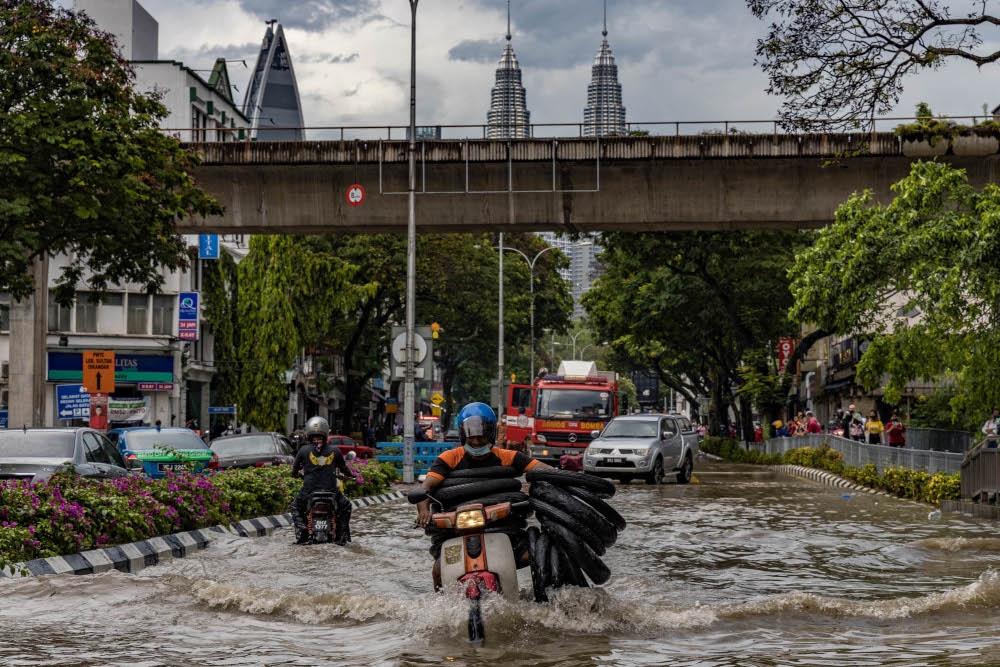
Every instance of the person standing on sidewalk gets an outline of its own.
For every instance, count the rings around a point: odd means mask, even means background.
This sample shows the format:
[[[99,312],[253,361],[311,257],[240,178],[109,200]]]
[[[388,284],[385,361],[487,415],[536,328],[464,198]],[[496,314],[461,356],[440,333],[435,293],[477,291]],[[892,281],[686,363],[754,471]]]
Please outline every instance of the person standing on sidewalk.
[[[807,434],[822,434],[822,427],[811,411],[806,413],[807,424],[806,428]]]
[[[888,438],[888,444],[892,447],[904,447],[906,443],[905,438],[905,434],[906,428],[899,419],[898,412],[894,411],[885,430]]]
[[[864,427],[867,435],[868,444],[882,445],[882,434],[884,430],[884,426],[875,410],[872,410],[869,415]]]

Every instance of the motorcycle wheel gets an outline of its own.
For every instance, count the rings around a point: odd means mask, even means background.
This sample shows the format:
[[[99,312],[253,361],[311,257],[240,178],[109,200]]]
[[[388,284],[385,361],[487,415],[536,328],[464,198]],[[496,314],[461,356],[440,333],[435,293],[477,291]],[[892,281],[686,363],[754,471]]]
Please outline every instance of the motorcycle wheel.
[[[468,633],[470,642],[480,644],[485,641],[485,631],[480,604],[480,599],[469,599]]]

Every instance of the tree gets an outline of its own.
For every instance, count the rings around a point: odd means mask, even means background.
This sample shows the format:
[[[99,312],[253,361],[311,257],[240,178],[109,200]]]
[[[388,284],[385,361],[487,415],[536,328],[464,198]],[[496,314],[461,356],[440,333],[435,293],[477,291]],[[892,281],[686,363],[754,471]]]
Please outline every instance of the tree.
[[[776,376],[773,360],[778,338],[795,332],[786,315],[792,301],[786,274],[795,254],[808,240],[808,235],[791,232],[732,232],[728,233],[604,234],[601,239],[605,272],[583,299],[591,324],[610,344],[610,362],[618,371],[655,370],[660,381],[694,403],[698,394],[712,397],[712,426],[726,421],[729,407],[735,408],[744,429],[749,428],[751,394],[745,391],[736,402],[731,389],[759,385],[759,374],[767,371]]]
[[[957,414],[969,410],[982,413],[1000,404],[1000,188],[990,184],[980,191],[969,185],[964,171],[938,162],[916,162],[907,177],[892,186],[896,197],[888,206],[874,205],[871,191],[854,195],[837,209],[834,223],[822,230],[815,245],[800,254],[790,274],[795,302],[790,315],[797,321],[814,323],[837,334],[861,336],[870,342],[857,367],[857,381],[869,389],[884,384],[886,402],[897,403],[911,379],[952,380],[958,395],[950,401]]]
[[[769,77],[768,92],[786,98],[779,115],[787,127],[815,127],[828,118],[831,122],[821,126],[836,129],[854,128],[888,112],[898,103],[905,78],[926,69],[936,69],[949,60],[968,61],[980,67],[1000,60],[1000,51],[994,50],[997,34],[984,35],[983,30],[1000,27],[1000,16],[987,13],[987,2],[967,3],[967,8],[950,10],[951,3],[938,0],[746,0],[749,7],[758,18],[777,17],[765,38],[757,41],[757,63]]]
[[[168,114],[155,95],[136,92],[132,68],[115,50],[112,36],[98,30],[86,16],[53,7],[49,0],[0,0],[0,291],[8,291],[16,300],[30,295],[34,285],[29,271],[35,259],[60,253],[69,259],[61,271],[55,298],[62,303],[72,302],[76,286],[85,276],[90,289],[101,294],[110,284],[139,283],[154,291],[162,284],[161,268],[175,270],[187,265],[185,242],[175,231],[175,221],[189,216],[221,213],[220,206],[196,186],[190,174],[198,159],[157,129],[157,122]]]
[[[287,236],[252,236],[250,243],[250,252],[239,266],[239,307],[240,337],[239,358],[242,364],[239,382],[240,413],[248,422],[263,430],[284,430],[287,413],[288,389],[284,376],[304,347],[315,347],[326,337],[331,321],[355,307],[359,301],[373,296],[374,286],[351,283],[358,268],[327,254],[314,252],[302,240]]]
[[[220,251],[218,260],[205,262],[202,285],[204,315],[213,336],[213,356],[216,373],[214,380],[217,386],[216,404],[221,405],[232,405],[238,402],[239,382],[242,372],[239,356],[240,347],[239,296],[238,266],[232,255],[223,247]]]

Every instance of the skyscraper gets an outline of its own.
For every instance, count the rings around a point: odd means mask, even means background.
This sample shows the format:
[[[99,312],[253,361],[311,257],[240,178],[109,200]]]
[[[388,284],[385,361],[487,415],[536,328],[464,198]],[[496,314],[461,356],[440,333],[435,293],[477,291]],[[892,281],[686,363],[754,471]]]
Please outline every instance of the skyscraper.
[[[604,0],[604,21],[602,33],[603,38],[592,66],[592,78],[588,88],[588,104],[584,111],[584,136],[622,135],[626,133],[625,119],[626,110],[622,103],[622,87],[618,80],[618,72],[614,57],[607,39],[607,0]]]
[[[526,138],[530,136],[530,114],[526,106],[526,91],[522,84],[521,73],[518,62],[511,45],[510,17],[510,0],[508,0],[508,21],[506,38],[507,42],[497,66],[495,84],[491,92],[491,104],[487,116],[488,129],[487,134],[488,138]]]
[[[276,20],[270,20],[268,25],[257,61],[245,96],[243,112],[252,122],[251,136],[264,141],[305,140],[304,123],[300,98],[293,67],[282,27]],[[269,127],[290,129],[268,130]]]

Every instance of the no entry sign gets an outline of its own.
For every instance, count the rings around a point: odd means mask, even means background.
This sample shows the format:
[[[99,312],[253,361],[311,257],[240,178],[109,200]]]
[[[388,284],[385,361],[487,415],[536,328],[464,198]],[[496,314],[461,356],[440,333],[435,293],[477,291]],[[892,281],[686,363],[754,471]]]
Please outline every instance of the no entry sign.
[[[353,184],[346,190],[346,199],[351,206],[358,207],[365,199],[365,189],[359,184]]]

